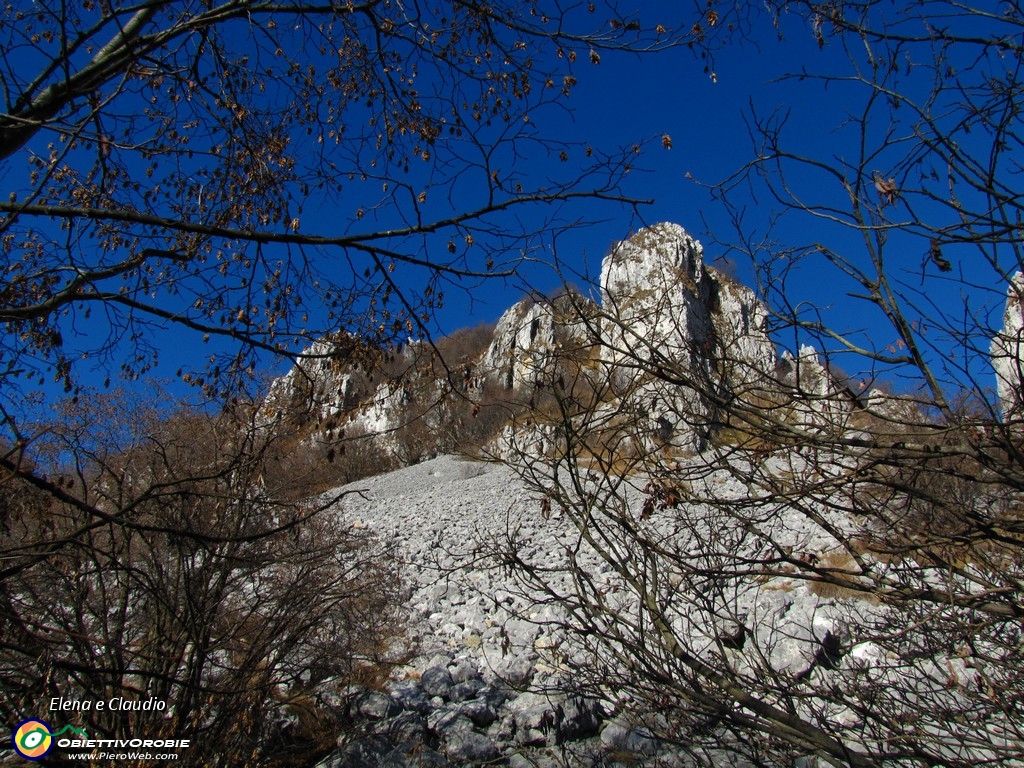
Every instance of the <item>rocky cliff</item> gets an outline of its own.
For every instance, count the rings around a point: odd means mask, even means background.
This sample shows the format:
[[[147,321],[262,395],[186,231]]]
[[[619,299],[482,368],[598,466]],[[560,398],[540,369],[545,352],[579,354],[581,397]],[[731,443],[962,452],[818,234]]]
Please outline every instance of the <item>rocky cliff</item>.
[[[625,409],[636,411],[636,418],[649,420],[649,435],[656,436],[640,447],[648,449],[667,441],[681,450],[702,450],[720,424],[716,403],[774,374],[776,351],[767,333],[767,312],[752,291],[704,262],[702,245],[677,224],[661,223],[641,231],[614,246],[602,264],[601,283],[603,322],[601,358]],[[658,377],[659,369],[673,372],[668,377]],[[642,361],[642,372],[638,372],[636,361]]]
[[[353,341],[343,336],[314,343],[291,372],[274,383],[267,401],[269,410],[288,413],[312,425],[342,426],[348,434],[386,436],[408,421],[409,408],[432,412],[452,398],[480,402],[488,388],[523,402],[561,377],[559,365],[567,359],[614,384],[614,408],[630,408],[629,399],[647,401],[638,419],[663,440],[669,430],[677,447],[700,450],[715,422],[714,408],[695,389],[669,384],[622,363],[631,357],[655,365],[682,362],[698,388],[714,386],[727,391],[763,377],[775,366],[775,349],[765,330],[767,313],[752,291],[704,263],[702,246],[677,224],[663,223],[648,228],[613,246],[602,262],[599,305],[577,294],[567,293],[552,300],[527,297],[514,305],[498,320],[487,348],[444,363],[442,376],[430,361],[437,353],[429,345],[412,343],[396,354],[361,355],[355,365],[343,362],[352,353]]]
[[[506,418],[518,407],[534,406],[540,394],[582,385],[600,391],[609,423],[618,428],[627,421],[632,433],[622,442],[638,452],[667,447],[682,451],[702,451],[723,427],[722,406],[740,399],[755,408],[760,401],[803,429],[846,429],[852,414],[872,400],[856,395],[834,377],[818,351],[810,347],[779,354],[768,332],[769,313],[753,291],[705,263],[702,245],[677,224],[661,222],[615,244],[601,262],[599,304],[572,292],[551,300],[529,296],[508,309],[490,333],[476,336],[472,345],[410,343],[400,351],[364,350],[344,335],[314,343],[291,372],[274,383],[266,408],[285,413],[316,430],[341,428],[347,435],[377,436],[382,449],[406,463],[397,443],[404,427],[417,422],[417,449],[404,451],[418,460],[453,449],[484,408],[500,401]],[[1002,330],[991,343],[1001,406],[1007,415],[1019,407],[1021,340],[1024,329],[1024,276],[1017,275],[1011,284]],[[477,437],[499,453],[511,443],[507,428],[501,437],[500,417],[492,414],[487,429],[476,429]],[[519,445],[544,445],[546,433],[535,424]]]
[[[613,754],[637,764],[683,764],[674,743],[659,743],[627,717],[631,702],[611,696],[587,699],[568,694],[568,680],[590,662],[585,645],[567,633],[556,595],[573,595],[575,573],[584,573],[615,619],[640,627],[615,568],[617,560],[581,544],[579,520],[543,489],[557,489],[558,447],[572,421],[545,421],[544,400],[574,398],[573,384],[586,383],[594,396],[582,413],[579,434],[607,432],[607,446],[653,456],[661,474],[640,460],[629,464],[635,482],[620,481],[614,461],[578,453],[579,512],[604,516],[605,531],[628,531],[627,543],[659,542],[689,574],[710,542],[717,542],[698,571],[721,576],[733,556],[743,565],[691,615],[686,600],[673,619],[690,646],[720,651],[749,680],[765,668],[781,680],[823,691],[874,675],[900,692],[896,655],[877,639],[886,605],[817,577],[823,574],[859,575],[855,563],[889,572],[893,559],[872,554],[877,496],[845,496],[845,475],[857,457],[841,451],[829,455],[804,435],[864,436],[905,451],[905,426],[926,421],[915,401],[878,390],[853,392],[819,351],[809,346],[778,354],[768,332],[769,314],[753,292],[704,263],[702,247],[679,226],[661,223],[615,245],[602,263],[600,305],[570,293],[552,302],[527,299],[510,308],[476,350],[436,365],[427,346],[412,345],[375,368],[341,366],[330,341],[313,347],[317,354],[275,385],[274,398],[283,407],[310,394],[310,414],[370,431],[394,426],[420,407],[431,425],[455,423],[456,403],[484,404],[491,396],[530,407],[490,445],[518,453],[518,478],[496,464],[443,457],[360,483],[360,503],[339,511],[338,523],[373,531],[396,544],[410,565],[412,625],[421,656],[383,691],[352,691],[353,707],[365,723],[366,737],[346,744],[322,763],[322,768],[354,768],[365,765],[462,765],[484,762],[514,766],[606,765]],[[1017,276],[992,351],[1005,415],[1014,414],[1020,401],[1024,277]],[[731,397],[793,428],[779,444],[749,442],[722,421]],[[975,686],[981,674],[965,659],[939,649],[923,665],[928,697],[959,688]],[[526,572],[543,571],[556,592],[531,592],[527,582],[514,582],[490,546],[505,540]],[[838,708],[828,717],[845,727],[859,728],[857,708]],[[656,571],[667,586],[665,606],[676,605],[671,571]],[[618,495],[595,502],[602,476]],[[748,566],[767,557],[782,566],[750,573]],[[687,479],[685,504],[678,486],[643,481]],[[729,525],[750,509],[757,525]],[[900,618],[896,647],[909,635]],[[850,515],[866,503],[871,515]]]
[[[598,307],[585,297],[571,292],[549,300],[523,299],[505,312],[496,325],[493,338],[480,363],[480,373],[489,380],[497,383],[505,389],[528,393],[553,380],[560,359],[589,348],[595,342],[587,319],[595,315]]]
[[[601,265],[601,296],[607,324],[605,359],[612,363],[640,353],[645,359],[660,355],[676,361],[686,360],[697,375],[712,376],[716,366],[730,366],[731,373],[743,375],[740,370],[770,371],[775,359],[775,348],[766,334],[767,312],[754,293],[723,273],[705,265],[702,245],[677,224],[661,223],[641,231],[614,246]]]

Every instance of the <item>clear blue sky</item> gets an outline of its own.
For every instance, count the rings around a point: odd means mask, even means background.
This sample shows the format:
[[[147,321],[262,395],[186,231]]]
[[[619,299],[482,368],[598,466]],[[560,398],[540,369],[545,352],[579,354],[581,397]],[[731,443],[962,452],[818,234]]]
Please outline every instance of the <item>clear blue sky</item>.
[[[435,331],[442,334],[480,322],[492,322],[530,286],[545,291],[556,291],[559,278],[541,264],[556,258],[570,274],[595,276],[610,245],[642,224],[668,220],[679,223],[705,243],[705,256],[712,263],[724,250],[711,242],[707,229],[726,240],[732,235],[725,211],[697,181],[712,183],[722,180],[754,157],[756,151],[747,130],[751,107],[764,115],[780,109],[792,111],[787,131],[790,142],[800,150],[828,161],[856,151],[849,127],[841,128],[848,111],[857,112],[864,95],[810,81],[772,82],[783,75],[801,70],[845,72],[850,61],[837,44],[819,48],[805,23],[793,18],[784,20],[785,39],[780,42],[770,28],[754,28],[754,42],[735,42],[717,52],[712,77],[703,71],[705,63],[684,47],[642,57],[604,52],[600,65],[579,64],[579,83],[567,104],[568,110],[546,110],[531,116],[540,135],[608,148],[649,141],[623,191],[636,198],[655,200],[635,217],[625,206],[590,203],[564,211],[568,219],[580,214],[603,223],[568,232],[558,240],[557,254],[541,249],[531,254],[539,263],[514,282],[494,281],[466,287],[466,291],[448,290],[445,308],[437,313]],[[862,328],[864,337],[884,347],[886,330],[851,308],[843,293],[850,288],[834,275],[809,271],[792,283],[797,296],[832,310],[832,319],[841,329]],[[154,377],[172,379],[178,368],[209,352],[187,333],[173,329],[152,339],[163,350]],[[357,225],[341,198],[338,205],[304,209],[301,219],[341,233],[355,226],[373,227],[370,215]],[[820,237],[859,248],[856,240],[830,226],[806,219],[783,225],[780,234],[805,242]],[[755,231],[778,209],[762,192],[746,201]],[[1002,287],[995,282],[992,290],[979,289],[976,304],[982,314],[1001,314]],[[534,175],[545,173],[545,164],[558,161],[538,150],[517,160]],[[818,186],[818,178],[808,175],[793,178],[808,194],[826,201],[836,190]],[[939,302],[957,298],[960,285],[929,283],[929,297]],[[922,262],[921,244],[911,244],[903,269],[912,282]],[[644,19],[671,14],[677,4],[664,0],[643,4]],[[738,260],[733,266],[740,279],[751,280],[750,266]],[[898,157],[879,157],[879,168],[888,174]],[[660,145],[663,134],[671,137],[671,150]],[[270,368],[283,369],[287,363],[267,361]],[[452,208],[467,206],[473,201],[455,200]],[[416,288],[420,276],[409,274],[409,284]],[[585,279],[568,274],[582,288]],[[243,24],[238,33],[251,34]]]
[[[579,83],[570,100],[572,114],[549,117],[556,131],[598,146],[614,147],[650,140],[638,162],[638,169],[629,176],[624,191],[632,197],[655,201],[639,209],[639,220],[626,207],[590,205],[590,214],[606,221],[565,235],[559,242],[558,261],[582,274],[596,276],[611,244],[645,223],[671,221],[680,224],[705,244],[705,258],[712,263],[723,256],[725,248],[710,241],[709,229],[726,241],[732,234],[726,212],[702,184],[720,182],[755,157],[756,149],[747,125],[752,108],[764,115],[780,109],[793,111],[788,133],[801,150],[823,155],[843,154],[842,137],[832,130],[843,121],[846,105],[812,82],[780,82],[777,78],[805,67],[835,71],[845,66],[845,55],[834,47],[818,48],[809,30],[794,22],[781,42],[768,30],[757,43],[738,42],[718,52],[713,68],[714,78],[703,72],[703,63],[685,47],[643,57],[627,54],[604,56],[600,65],[582,69]],[[469,305],[453,292],[451,310],[438,318],[446,328],[475,320],[494,321],[522,292],[517,286],[494,285],[473,294]],[[529,277],[542,290],[555,290],[559,278],[539,268]],[[751,198],[752,220],[777,208],[768,200]],[[747,283],[753,280],[749,264],[731,258],[729,266]],[[840,295],[829,296],[829,286],[811,284],[812,292],[825,303],[839,301]],[[672,149],[662,148],[661,136],[671,136]]]
[[[780,108],[806,109],[820,100],[810,89],[771,81],[808,63],[808,57],[832,67],[838,62],[834,51],[817,49],[809,32],[794,26],[783,43],[769,35],[757,45],[739,42],[717,53],[713,78],[703,72],[703,64],[690,50],[679,48],[640,57],[633,54],[604,54],[599,65],[580,67],[579,83],[568,102],[571,112],[550,111],[535,121],[540,131],[609,149],[649,141],[623,191],[634,198],[654,201],[639,208],[639,220],[629,208],[611,203],[586,203],[588,215],[604,221],[560,237],[557,259],[568,268],[596,277],[602,258],[614,242],[646,223],[674,221],[705,242],[708,227],[719,227],[724,238],[728,224],[723,211],[698,182],[711,183],[722,180],[755,155],[745,118],[753,102],[764,113]],[[438,315],[444,331],[474,321],[494,321],[523,292],[521,286],[493,283],[465,298],[452,291],[449,310]],[[541,267],[527,275],[531,283],[542,290],[556,290],[559,277]],[[828,141],[817,122],[810,138],[827,152]],[[712,261],[722,255],[722,248],[707,244],[706,257]],[[661,136],[671,136],[672,149],[662,147]],[[750,276],[743,264],[734,264],[741,275]],[[543,156],[525,160],[543,165]]]
[[[789,86],[767,82],[799,66],[807,55],[827,61],[831,52],[818,50],[807,31],[795,27],[786,42],[778,42],[770,32],[760,44],[736,43],[717,53],[713,78],[702,70],[704,65],[691,50],[681,48],[645,55],[604,53],[600,64],[578,63],[579,81],[564,109],[546,109],[531,116],[537,131],[543,136],[611,149],[648,141],[622,191],[638,199],[653,199],[655,203],[641,207],[637,219],[627,206],[590,201],[566,208],[566,217],[582,216],[603,221],[599,224],[571,230],[559,238],[557,255],[545,248],[530,255],[539,262],[514,281],[494,280],[464,290],[448,289],[445,308],[437,312],[435,331],[441,334],[481,322],[493,322],[530,287],[545,291],[558,290],[559,276],[542,264],[557,259],[580,288],[587,288],[581,275],[596,276],[611,244],[646,223],[672,220],[706,242],[705,223],[726,228],[720,208],[696,181],[713,182],[722,179],[752,157],[753,147],[743,119],[752,99],[766,111],[808,96]],[[155,342],[161,347],[161,363],[152,375],[172,379],[178,367],[194,362],[196,351],[207,351],[181,330],[173,329]],[[301,218],[314,229],[345,215],[328,206],[318,210],[308,205]],[[544,174],[546,163],[558,164],[538,148],[537,154],[521,156],[521,163],[532,175]],[[708,245],[706,257],[713,261],[723,249]],[[407,271],[413,289],[418,288],[421,275]],[[654,19],[660,4],[650,4],[643,9]],[[283,370],[288,362],[268,360],[268,367]],[[353,221],[338,221],[335,230],[358,225]],[[662,147],[661,136],[671,136],[672,149]],[[744,265],[737,265],[740,276],[750,276]],[[376,224],[369,215],[362,223],[371,228]],[[475,201],[455,201],[469,208]]]

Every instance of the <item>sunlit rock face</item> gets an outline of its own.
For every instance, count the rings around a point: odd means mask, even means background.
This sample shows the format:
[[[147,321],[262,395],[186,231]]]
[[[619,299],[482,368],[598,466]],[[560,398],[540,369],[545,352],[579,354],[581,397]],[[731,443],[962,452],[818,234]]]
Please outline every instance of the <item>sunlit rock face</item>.
[[[643,230],[616,244],[604,259],[601,272],[602,307],[609,318],[607,325],[608,360],[613,361],[629,352],[645,352],[644,360],[660,354],[675,362],[690,361],[692,368],[710,371],[717,368],[729,378],[747,378],[751,372],[760,377],[774,365],[775,349],[765,332],[767,312],[753,291],[704,263],[702,245],[677,224],[662,223]]]
[[[851,426],[851,416],[860,405],[852,391],[832,374],[817,349],[808,345],[802,345],[796,355],[785,350],[778,362],[776,385],[779,394],[774,401],[781,405],[775,411],[793,427],[804,432],[810,437],[824,431],[839,434]],[[891,398],[878,390],[871,401],[881,410],[883,403],[890,403]]]
[[[336,417],[368,398],[378,386],[358,365],[353,364],[352,343],[345,337],[320,339],[305,350],[299,361],[289,372],[272,383],[263,409],[269,414],[286,413],[294,421],[316,423]]]
[[[480,368],[488,380],[509,390],[528,391],[551,383],[556,375],[559,359],[576,355],[593,342],[592,334],[588,328],[587,317],[594,314],[596,306],[583,296],[566,294],[549,302],[528,298],[521,300],[504,313],[496,325],[493,339],[483,358]]]
[[[1024,411],[1024,400],[1022,400],[1022,367],[1024,367],[1024,329],[1024,274],[1018,272],[1012,279],[1008,289],[1003,321],[1003,329],[993,340],[991,347],[992,363],[995,372],[998,396],[1004,419],[1019,417]]]
[[[483,354],[458,363],[465,375],[449,381],[427,382],[438,370],[418,363],[425,350],[414,344],[388,358],[389,373],[375,374],[373,365],[348,364],[342,335],[338,340],[317,342],[291,372],[274,383],[268,401],[303,414],[313,423],[337,422],[363,434],[384,433],[403,423],[406,411],[417,403],[440,403],[457,388],[458,396],[479,399],[484,391],[505,392],[517,402],[539,403],[545,395],[584,387],[600,393],[597,418],[616,431],[627,425],[632,432],[625,444],[640,452],[665,447],[702,451],[719,424],[718,404],[738,395],[751,400],[777,376],[777,354],[766,332],[768,313],[754,292],[704,262],[702,245],[677,224],[663,223],[642,230],[612,247],[602,262],[599,304],[571,291],[552,300],[525,298],[508,309],[499,321]],[[530,444],[545,443],[544,438],[531,435]]]
[[[704,263],[702,245],[677,224],[661,223],[640,231],[614,246],[604,260],[601,272],[601,294],[603,314],[602,359],[615,388],[624,399],[637,402],[637,418],[649,418],[656,442],[671,442],[672,446],[701,450],[717,425],[716,408],[700,392],[713,392],[722,397],[763,382],[776,365],[775,349],[766,332],[767,311],[752,291]],[[648,375],[638,375],[636,360],[642,361]],[[659,379],[658,370],[668,373],[668,381]]]

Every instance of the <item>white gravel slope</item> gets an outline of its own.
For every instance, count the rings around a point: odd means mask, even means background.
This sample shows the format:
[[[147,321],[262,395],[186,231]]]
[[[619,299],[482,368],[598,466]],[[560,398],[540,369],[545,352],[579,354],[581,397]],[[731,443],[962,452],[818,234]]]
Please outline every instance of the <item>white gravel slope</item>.
[[[521,483],[508,469],[498,464],[451,456],[447,456],[354,483],[344,489],[361,493],[347,495],[337,512],[341,523],[372,531],[385,540],[395,542],[405,562],[405,573],[412,591],[410,636],[415,640],[424,663],[438,651],[454,656],[488,657],[479,661],[496,662],[495,655],[513,658],[530,652],[539,630],[513,614],[530,611],[525,601],[510,595],[499,573],[488,567],[492,563],[479,560],[478,543],[504,536],[510,524],[519,527],[519,537],[528,541],[554,543],[565,531],[566,522],[541,518],[538,502],[526,497]]]

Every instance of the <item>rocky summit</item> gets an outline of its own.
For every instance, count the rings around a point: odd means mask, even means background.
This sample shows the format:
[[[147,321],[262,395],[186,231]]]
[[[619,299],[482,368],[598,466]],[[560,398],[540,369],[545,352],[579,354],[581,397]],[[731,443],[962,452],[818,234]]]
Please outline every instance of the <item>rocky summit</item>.
[[[419,440],[430,444],[417,458],[442,453],[453,446],[438,438],[458,417],[458,401],[477,403],[498,399],[528,402],[537,391],[554,383],[569,359],[595,376],[608,378],[619,391],[644,387],[643,395],[652,402],[648,415],[652,431],[667,420],[677,426],[674,442],[699,449],[707,439],[708,424],[713,421],[711,405],[678,388],[637,381],[632,367],[620,365],[629,356],[687,359],[693,377],[742,385],[746,380],[774,375],[776,350],[767,333],[767,311],[750,289],[704,263],[702,246],[677,224],[663,223],[652,226],[613,246],[602,262],[599,304],[571,291],[549,301],[527,296],[501,316],[482,350],[459,351],[439,362],[436,347],[415,341],[389,353],[384,372],[374,376],[372,369],[382,353],[371,354],[369,363],[350,363],[356,343],[345,335],[321,340],[304,352],[295,368],[272,385],[265,409],[309,422],[314,436],[317,428],[344,429],[346,436],[370,436],[394,454],[393,434],[414,415],[426,426]],[[716,371],[715,361],[729,359],[729,372]],[[500,443],[488,447],[500,451]]]

